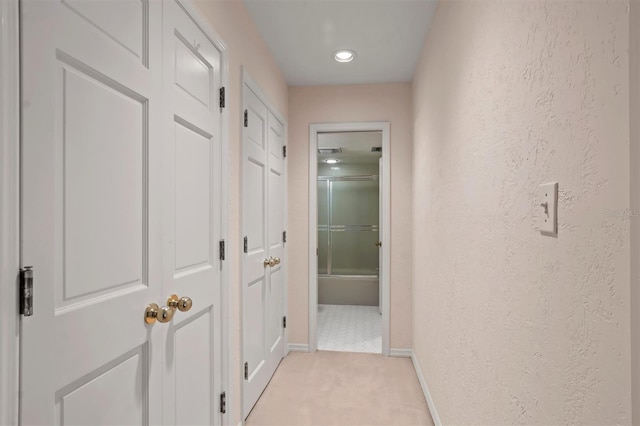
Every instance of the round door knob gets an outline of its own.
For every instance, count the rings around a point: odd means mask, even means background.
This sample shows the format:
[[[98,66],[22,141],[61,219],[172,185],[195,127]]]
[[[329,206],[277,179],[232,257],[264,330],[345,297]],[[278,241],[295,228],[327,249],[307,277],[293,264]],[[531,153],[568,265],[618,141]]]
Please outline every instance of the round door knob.
[[[158,305],[154,303],[151,303],[146,307],[145,312],[144,319],[146,324],[148,324],[153,325],[156,321],[158,316],[159,310],[160,310]]]
[[[279,265],[281,261],[279,257],[275,257],[277,258],[274,258],[275,262],[275,265]]]
[[[163,306],[159,311],[157,316],[157,320],[161,323],[166,323],[172,320],[174,312],[174,308],[167,306]]]
[[[192,299],[188,297],[181,297],[179,301],[177,306],[178,308],[181,312],[185,312],[190,310],[193,304]]]
[[[380,247],[382,246],[382,242],[381,241],[377,241],[375,244],[375,246]]]
[[[269,260],[269,266],[272,267],[276,265],[277,263],[276,264],[276,259],[275,259],[272,257],[270,257]]]
[[[178,296],[174,294],[167,299],[167,305],[175,311],[176,308],[178,308],[179,300]]]
[[[263,265],[264,267],[271,266],[271,259],[272,259],[270,256],[269,258],[265,258],[263,261]]]

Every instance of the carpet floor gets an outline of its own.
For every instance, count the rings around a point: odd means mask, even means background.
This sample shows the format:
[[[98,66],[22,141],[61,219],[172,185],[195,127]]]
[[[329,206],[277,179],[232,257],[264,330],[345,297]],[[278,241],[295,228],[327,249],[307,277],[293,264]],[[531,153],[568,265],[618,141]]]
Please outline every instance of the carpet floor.
[[[374,354],[319,351],[315,353],[291,352],[281,363],[270,382],[247,419],[245,425],[433,425],[422,391],[410,359],[386,357]]]

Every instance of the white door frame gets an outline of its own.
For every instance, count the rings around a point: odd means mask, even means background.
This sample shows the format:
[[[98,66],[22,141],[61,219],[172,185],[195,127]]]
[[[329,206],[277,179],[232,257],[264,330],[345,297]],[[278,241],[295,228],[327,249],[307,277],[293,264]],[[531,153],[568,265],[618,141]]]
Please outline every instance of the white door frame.
[[[19,325],[17,276],[20,265],[19,252],[20,159],[19,152],[20,148],[19,49],[19,0],[2,0],[0,4],[0,229],[0,378],[0,424],[18,424],[19,412],[18,390],[19,386]]]
[[[284,145],[287,146],[288,136],[288,124],[284,117],[262,90],[258,84],[251,76],[245,66],[242,66],[241,95],[241,103],[240,114],[243,114],[245,108],[243,99],[244,99],[245,84],[267,108],[284,126]],[[284,243],[285,262],[282,265],[284,281],[284,315],[288,317],[288,243]],[[240,314],[239,316],[241,324],[240,347],[240,355],[244,361],[243,317],[244,319],[244,286],[243,284],[240,296]],[[240,412],[241,410],[241,423],[244,424],[244,415],[242,408],[242,404],[245,398],[244,391],[244,370],[237,371],[240,378],[241,388]],[[242,194],[244,163],[242,163],[239,174],[240,178],[239,186],[241,193],[239,197],[240,208],[239,218],[243,217],[243,211],[244,207],[242,202],[243,198]],[[285,208],[284,229],[288,229],[288,188],[285,187],[284,200]],[[244,256],[243,246],[240,242],[238,252],[241,260],[240,277],[240,283],[244,282],[243,272]],[[244,158],[244,134],[243,117],[241,116],[239,121],[241,128],[241,158]],[[288,355],[288,328],[284,328],[284,355]],[[283,166],[284,180],[287,183],[288,173],[288,162],[285,157]],[[238,241],[242,242],[244,237],[244,232],[242,218],[239,229]]]
[[[309,351],[313,352],[317,351],[318,340],[317,335],[318,283],[317,234],[317,161],[318,133],[331,132],[382,131],[382,153],[384,177],[382,181],[383,208],[381,212],[382,232],[381,239],[383,246],[383,258],[381,283],[382,289],[382,300],[380,301],[382,309],[382,355],[390,356],[390,222],[390,186],[390,122],[351,122],[349,123],[319,123],[310,125],[309,144],[309,246]]]
[[[2,0],[0,4],[0,127],[0,336],[0,380],[0,424],[19,424],[19,328],[20,320],[18,303],[17,278],[20,265],[19,253],[20,205],[20,124],[19,19],[19,0]],[[228,394],[226,414],[222,417],[222,424],[230,424],[234,406],[232,385],[229,372],[231,364],[230,321],[229,261],[223,263],[221,271],[222,361],[222,387]],[[191,0],[177,0],[221,53],[221,74],[222,86],[228,87],[229,77],[229,55],[227,47],[213,27]],[[229,202],[229,130],[227,109],[223,109],[221,114],[222,134],[222,185],[221,238],[228,240]]]

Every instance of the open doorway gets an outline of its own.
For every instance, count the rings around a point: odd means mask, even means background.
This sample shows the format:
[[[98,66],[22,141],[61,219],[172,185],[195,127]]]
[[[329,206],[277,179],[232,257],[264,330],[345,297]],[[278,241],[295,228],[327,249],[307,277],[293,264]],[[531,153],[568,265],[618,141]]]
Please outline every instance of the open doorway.
[[[389,229],[389,185],[384,178],[388,173],[389,161],[388,157],[388,123],[312,124],[310,138],[310,204],[309,349],[389,354],[389,265],[388,257]]]

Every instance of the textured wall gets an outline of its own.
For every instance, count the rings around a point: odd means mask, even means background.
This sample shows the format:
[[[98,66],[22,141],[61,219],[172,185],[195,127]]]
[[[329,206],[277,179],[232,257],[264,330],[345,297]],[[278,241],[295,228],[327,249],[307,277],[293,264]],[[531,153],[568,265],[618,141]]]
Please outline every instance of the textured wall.
[[[336,122],[391,121],[391,169],[391,310],[390,341],[391,348],[411,348],[411,340],[411,143],[412,139],[411,118],[411,87],[408,83],[386,84],[302,87],[289,87],[288,201],[289,225],[288,229],[289,259],[288,284],[289,288],[288,313],[290,319],[289,338],[290,343],[308,344],[308,212],[309,194],[308,187],[309,125],[313,123]]]
[[[240,346],[242,340],[241,327],[241,295],[240,274],[241,268],[240,249],[240,183],[241,161],[240,151],[242,144],[241,136],[242,98],[242,66],[244,66],[266,95],[280,114],[287,118],[288,108],[288,87],[281,73],[241,0],[212,1],[208,0],[195,0],[196,4],[211,22],[226,44],[229,52],[229,83],[226,89],[226,103],[229,120],[229,150],[230,172],[229,203],[230,203],[227,258],[230,266],[229,282],[231,295],[230,318],[230,341],[232,352],[230,381],[232,388],[228,393],[231,397],[229,402],[232,425],[240,422],[242,362]]]
[[[443,1],[430,30],[414,82],[414,348],[444,424],[625,424],[631,421],[629,174],[629,1],[484,1]],[[538,184],[559,181],[559,237],[542,237],[535,228]]]

